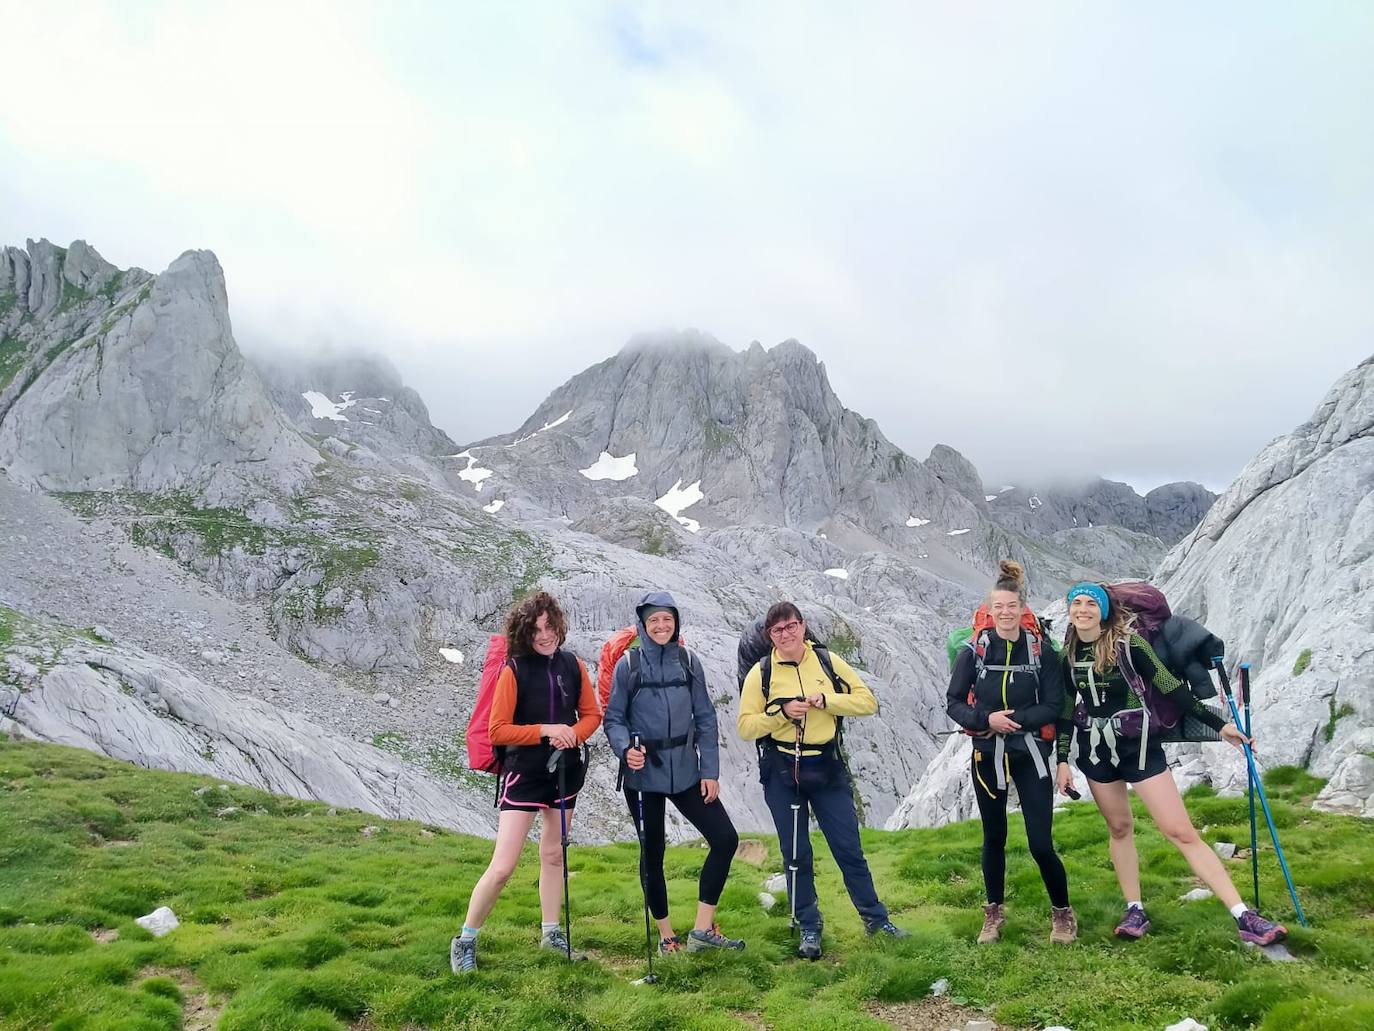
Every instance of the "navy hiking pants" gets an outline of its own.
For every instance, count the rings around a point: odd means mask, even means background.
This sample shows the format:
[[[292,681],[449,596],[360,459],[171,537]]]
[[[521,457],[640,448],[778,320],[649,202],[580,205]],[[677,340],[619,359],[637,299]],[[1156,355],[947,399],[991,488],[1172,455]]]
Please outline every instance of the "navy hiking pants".
[[[878,897],[860,841],[859,826],[849,775],[840,761],[828,755],[801,760],[800,785],[794,785],[792,757],[771,748],[765,754],[762,778],[765,798],[778,833],[789,891],[796,890],[796,917],[802,930],[820,931],[822,923],[815,887],[812,846],[809,835],[809,815],[813,815],[840,869],[850,899],[868,927],[878,926],[888,921],[888,911]],[[799,787],[801,804],[798,820],[795,890],[791,881],[794,788]]]

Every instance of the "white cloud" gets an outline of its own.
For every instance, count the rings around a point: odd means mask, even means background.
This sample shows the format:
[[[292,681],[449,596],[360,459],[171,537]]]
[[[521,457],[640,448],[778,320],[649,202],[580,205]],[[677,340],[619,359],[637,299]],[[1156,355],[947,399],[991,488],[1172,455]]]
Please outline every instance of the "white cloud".
[[[211,247],[225,266],[238,338],[273,348],[328,339],[385,349],[444,426],[462,440],[508,431],[556,385],[645,328],[698,325],[734,346],[798,337],[824,358],[841,399],[919,457],[937,440],[959,447],[988,475],[1028,484],[1048,472],[1225,480],[1268,439],[1305,419],[1334,377],[1366,356],[1374,333],[1374,189],[1374,122],[1367,22],[1357,6],[1315,17],[1296,7],[1255,18],[1234,2],[1198,12],[1104,2],[1087,10],[1023,5],[991,18],[961,5],[870,4],[860,16],[846,7],[546,5],[535,19],[513,5],[192,5],[75,2],[4,5],[7,79],[43,87],[0,91],[0,242],[85,237],[117,264],[161,269],[186,247]],[[1117,421],[1149,430],[1054,447],[1083,397],[1110,398]],[[980,418],[970,418],[970,360],[1016,373],[977,384]],[[994,413],[1016,420],[1009,438]]]

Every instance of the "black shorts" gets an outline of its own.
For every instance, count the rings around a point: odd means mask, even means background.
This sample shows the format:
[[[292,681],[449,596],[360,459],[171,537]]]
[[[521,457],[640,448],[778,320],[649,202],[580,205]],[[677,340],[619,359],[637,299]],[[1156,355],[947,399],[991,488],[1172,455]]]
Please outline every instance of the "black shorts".
[[[540,769],[534,772],[522,771],[510,771],[505,774],[502,782],[498,805],[500,810],[537,811],[559,808],[560,800],[558,773]],[[585,779],[585,767],[580,763],[570,763],[565,775],[563,804],[568,811],[575,807],[576,797]]]
[[[1105,746],[1099,746],[1097,753],[1098,762],[1089,761],[1089,732],[1081,728],[1077,732],[1078,746],[1077,768],[1090,780],[1100,783],[1110,783],[1121,781],[1137,783],[1167,771],[1168,763],[1161,743],[1151,734],[1146,747],[1144,768],[1140,769],[1140,738],[1118,737],[1116,745],[1119,763],[1113,766]]]

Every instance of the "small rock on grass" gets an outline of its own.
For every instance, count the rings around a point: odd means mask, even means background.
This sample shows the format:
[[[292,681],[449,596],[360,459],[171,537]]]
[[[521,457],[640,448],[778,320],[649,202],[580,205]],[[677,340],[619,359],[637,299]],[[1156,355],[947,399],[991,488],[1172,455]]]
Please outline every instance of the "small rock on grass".
[[[1236,850],[1236,844],[1228,842],[1217,842],[1212,846],[1217,855],[1224,860],[1228,860],[1234,857]]]
[[[758,899],[761,906],[766,910],[770,911],[776,903],[776,897],[767,891],[758,893]]]
[[[1168,1026],[1164,1031],[1208,1031],[1208,1027],[1189,1017],[1177,1023]]]
[[[365,838],[371,838],[380,833],[382,829],[378,826],[373,825],[369,825],[362,828],[360,832]]]
[[[156,937],[162,937],[179,926],[179,920],[171,909],[164,906],[156,909],[151,913],[135,919],[135,923],[146,929]]]
[[[931,985],[929,994],[934,997],[943,997],[949,992],[950,984],[947,978],[940,978]]]
[[[1198,901],[1213,898],[1215,894],[1207,888],[1199,887],[1192,890],[1179,897],[1179,901],[1186,902]]]

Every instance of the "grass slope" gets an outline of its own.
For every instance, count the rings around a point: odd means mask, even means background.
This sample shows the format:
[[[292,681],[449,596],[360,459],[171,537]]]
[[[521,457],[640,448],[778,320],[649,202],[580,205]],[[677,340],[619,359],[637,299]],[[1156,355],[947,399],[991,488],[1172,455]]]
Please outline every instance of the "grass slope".
[[[901,833],[864,833],[880,891],[914,937],[898,943],[867,941],[827,856],[818,858],[828,951],[820,963],[793,960],[784,904],[768,916],[755,901],[761,877],[778,868],[775,842],[764,870],[737,861],[720,909],[725,928],[750,942],[743,954],[682,957],[661,964],[658,987],[633,986],[642,971],[643,929],[634,844],[573,849],[574,939],[599,961],[572,966],[532,947],[538,916],[533,845],[484,931],[479,975],[460,981],[448,972],[447,948],[490,849],[490,842],[262,793],[191,776],[144,770],[67,748],[0,741],[0,1028],[121,1031],[219,1027],[225,1031],[537,1028],[871,1028],[946,976],[957,999],[985,1008],[1005,1027],[1157,1028],[1191,1015],[1213,1028],[1374,1028],[1374,835],[1366,822],[1314,813],[1300,805],[1313,783],[1295,770],[1274,776],[1275,814],[1313,929],[1297,929],[1271,852],[1264,850],[1262,891],[1269,911],[1288,921],[1302,963],[1274,964],[1240,946],[1218,902],[1177,903],[1193,883],[1182,859],[1153,829],[1139,833],[1146,895],[1156,929],[1143,943],[1126,945],[1108,937],[1120,906],[1100,819],[1089,805],[1073,806],[1056,824],[1082,926],[1082,941],[1070,948],[1049,946],[1047,904],[1018,830],[1012,832],[1008,938],[992,948],[971,944],[981,918],[977,823]],[[1194,791],[1189,805],[1210,841],[1248,838],[1245,804]],[[670,893],[680,921],[690,912],[704,851],[687,845],[669,851]],[[155,940],[132,920],[160,905],[171,905],[183,922],[169,937]],[[1248,864],[1232,863],[1238,883],[1248,882]]]

